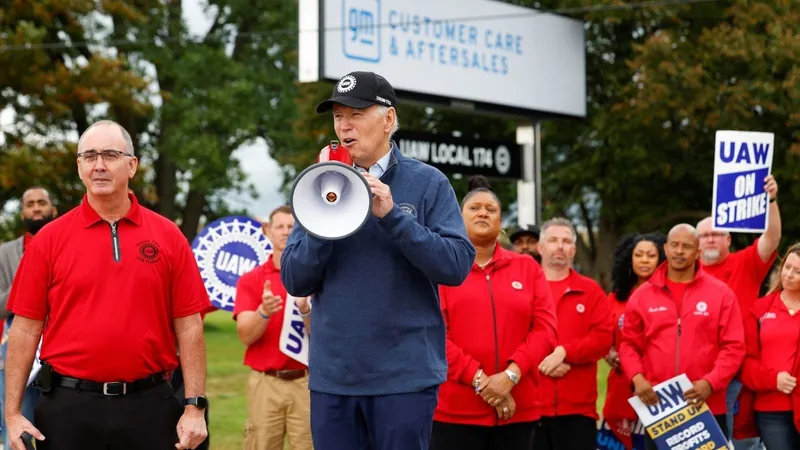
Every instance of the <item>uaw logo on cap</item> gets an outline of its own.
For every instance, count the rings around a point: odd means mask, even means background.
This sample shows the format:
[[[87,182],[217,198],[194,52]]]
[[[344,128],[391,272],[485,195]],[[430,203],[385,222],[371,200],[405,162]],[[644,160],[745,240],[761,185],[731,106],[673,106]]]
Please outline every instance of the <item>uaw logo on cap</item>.
[[[355,88],[357,82],[355,77],[351,75],[347,75],[341,79],[337,85],[337,91],[341,93],[345,93],[350,91]]]
[[[239,277],[266,261],[272,250],[272,245],[263,233],[259,222],[248,217],[240,216],[229,216],[212,222],[202,230],[192,242],[192,248],[211,302],[217,308],[229,311],[233,310],[236,287]]]

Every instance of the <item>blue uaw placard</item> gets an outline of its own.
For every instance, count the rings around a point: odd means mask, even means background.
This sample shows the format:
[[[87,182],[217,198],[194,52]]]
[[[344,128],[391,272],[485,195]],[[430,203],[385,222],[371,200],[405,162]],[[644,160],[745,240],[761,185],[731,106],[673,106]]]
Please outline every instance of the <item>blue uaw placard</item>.
[[[766,177],[770,174],[774,151],[774,137],[773,133],[733,131],[717,131],[715,144],[713,202],[712,216],[714,229],[732,232],[744,232],[761,233],[765,231],[768,225],[769,198],[764,188]]]
[[[630,442],[628,445],[620,440],[618,436],[613,432],[610,425],[605,419],[601,419],[598,430],[596,450],[645,450],[644,428],[639,420],[628,424],[626,434],[627,438]]]
[[[272,250],[272,245],[262,231],[261,223],[254,219],[244,216],[229,216],[210,222],[196,237],[192,243],[193,252],[210,299],[215,308],[233,312],[236,288],[239,277],[265,262]]]
[[[691,388],[692,384],[684,373],[678,376],[659,384],[653,388],[659,399],[659,404],[652,406],[646,405],[636,396],[630,398],[629,402],[637,413],[647,433],[653,440],[659,450],[706,450],[729,449],[727,441],[715,418],[705,403],[698,407],[688,404],[682,394]]]

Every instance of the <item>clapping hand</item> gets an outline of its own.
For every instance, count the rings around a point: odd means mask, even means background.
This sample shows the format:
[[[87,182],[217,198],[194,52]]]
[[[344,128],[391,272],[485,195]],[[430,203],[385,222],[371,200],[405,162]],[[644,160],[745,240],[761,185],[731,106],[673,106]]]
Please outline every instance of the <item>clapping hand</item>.
[[[274,295],[271,290],[271,284],[269,280],[267,280],[264,285],[262,296],[262,303],[260,307],[265,316],[270,316],[280,310],[283,306],[283,302],[281,297]]]

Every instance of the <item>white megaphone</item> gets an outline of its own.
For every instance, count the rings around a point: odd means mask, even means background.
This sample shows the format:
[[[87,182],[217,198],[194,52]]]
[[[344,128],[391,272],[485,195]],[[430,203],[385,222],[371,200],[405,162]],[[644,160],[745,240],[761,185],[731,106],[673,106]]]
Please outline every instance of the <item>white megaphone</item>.
[[[290,204],[296,223],[312,235],[320,239],[335,240],[347,237],[358,231],[366,222],[371,211],[372,195],[366,180],[353,166],[353,162],[346,148],[339,145],[338,141],[331,141],[330,145],[324,148],[317,157],[317,163],[307,168],[295,179],[290,196]]]

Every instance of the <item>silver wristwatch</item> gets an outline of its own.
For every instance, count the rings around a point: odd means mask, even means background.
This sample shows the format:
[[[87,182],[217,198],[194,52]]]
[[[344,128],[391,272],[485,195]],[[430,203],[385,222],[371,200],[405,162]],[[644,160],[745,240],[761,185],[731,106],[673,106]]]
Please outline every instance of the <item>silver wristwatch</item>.
[[[508,369],[506,370],[505,371],[506,374],[516,386],[519,380],[516,374],[512,371]]]

